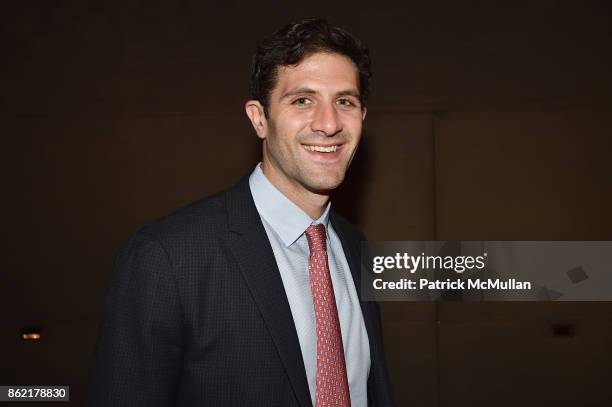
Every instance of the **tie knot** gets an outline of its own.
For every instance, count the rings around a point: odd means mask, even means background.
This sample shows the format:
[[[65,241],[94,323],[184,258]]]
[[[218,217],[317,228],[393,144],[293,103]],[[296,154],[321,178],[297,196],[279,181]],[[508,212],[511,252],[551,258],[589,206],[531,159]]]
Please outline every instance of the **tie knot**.
[[[308,241],[310,252],[313,253],[322,250],[326,251],[326,232],[324,224],[316,224],[308,227],[305,233]]]

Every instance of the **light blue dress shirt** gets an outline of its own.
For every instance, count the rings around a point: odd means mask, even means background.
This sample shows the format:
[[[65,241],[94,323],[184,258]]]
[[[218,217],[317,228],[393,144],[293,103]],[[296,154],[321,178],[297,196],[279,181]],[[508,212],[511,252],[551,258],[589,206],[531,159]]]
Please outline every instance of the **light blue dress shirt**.
[[[316,344],[317,340],[315,315],[308,268],[309,249],[305,231],[312,224],[324,223],[327,233],[328,260],[341,329],[352,407],[367,407],[367,382],[370,366],[369,341],[351,272],[339,238],[329,221],[330,203],[319,219],[313,220],[300,208],[279,191],[264,175],[260,163],[251,174],[249,182],[254,201],[271,244],[289,303],[302,353],[311,396],[314,406],[316,398]]]

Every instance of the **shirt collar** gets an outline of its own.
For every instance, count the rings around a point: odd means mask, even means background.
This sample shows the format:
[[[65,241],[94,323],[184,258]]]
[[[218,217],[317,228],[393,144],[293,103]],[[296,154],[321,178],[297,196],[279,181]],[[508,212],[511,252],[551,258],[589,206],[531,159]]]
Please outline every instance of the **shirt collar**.
[[[301,208],[294,203],[275,187],[267,178],[264,174],[259,163],[249,177],[249,184],[255,205],[260,215],[272,228],[276,232],[287,247],[294,243],[305,231],[312,224],[316,224],[320,223],[325,225],[327,230],[329,219],[329,214],[331,202],[328,203],[322,215],[316,220],[311,219]]]

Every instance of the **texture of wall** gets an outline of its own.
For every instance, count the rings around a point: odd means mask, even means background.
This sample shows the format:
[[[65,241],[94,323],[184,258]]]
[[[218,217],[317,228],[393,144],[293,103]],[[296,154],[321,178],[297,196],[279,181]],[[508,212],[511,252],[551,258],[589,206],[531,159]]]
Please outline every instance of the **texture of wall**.
[[[612,165],[609,159],[612,110],[610,7],[595,1],[566,6],[553,1],[521,6],[440,4],[390,6],[316,2],[285,9],[270,2],[216,4],[130,1],[95,5],[57,0],[8,4],[0,16],[2,61],[0,65],[0,132],[2,136],[4,263],[0,288],[0,358],[0,384],[69,384],[74,405],[82,405],[101,301],[109,280],[113,255],[122,241],[143,225],[186,204],[233,184],[259,161],[259,144],[242,110],[248,87],[248,68],[255,41],[286,22],[313,15],[323,16],[364,38],[373,52],[374,86],[363,143],[346,181],[333,203],[364,229],[370,240],[482,239],[515,240],[612,240]],[[612,401],[609,367],[612,361],[612,303],[449,303],[383,303],[387,352],[398,405],[439,406],[544,406],[609,405]],[[42,326],[43,341],[19,341],[21,327]],[[554,323],[574,326],[571,336],[554,335]]]

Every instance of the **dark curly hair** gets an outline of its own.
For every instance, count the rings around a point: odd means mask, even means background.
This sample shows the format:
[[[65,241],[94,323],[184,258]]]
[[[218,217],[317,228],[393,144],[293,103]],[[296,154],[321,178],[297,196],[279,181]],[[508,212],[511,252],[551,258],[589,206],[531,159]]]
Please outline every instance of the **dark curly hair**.
[[[276,83],[278,68],[282,66],[296,65],[305,58],[317,52],[329,52],[343,55],[351,59],[358,70],[359,80],[360,102],[365,107],[370,91],[371,63],[368,49],[356,38],[342,28],[329,24],[326,20],[318,18],[310,18],[297,23],[291,23],[281,28],[258,44],[252,59],[250,86],[251,98],[260,102],[263,106],[265,116],[268,117],[269,103],[269,96]]]

